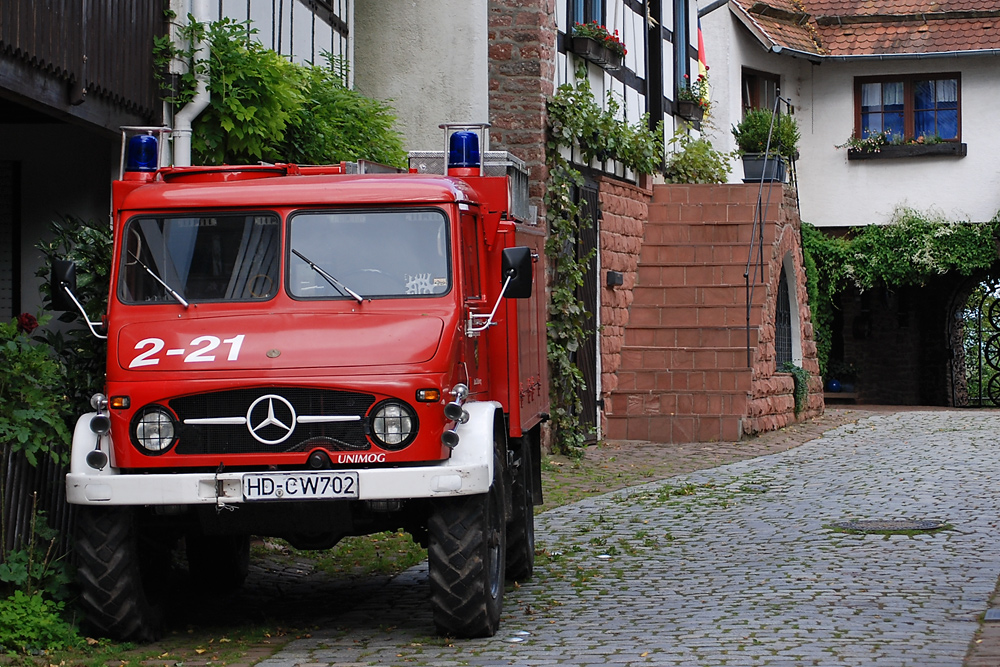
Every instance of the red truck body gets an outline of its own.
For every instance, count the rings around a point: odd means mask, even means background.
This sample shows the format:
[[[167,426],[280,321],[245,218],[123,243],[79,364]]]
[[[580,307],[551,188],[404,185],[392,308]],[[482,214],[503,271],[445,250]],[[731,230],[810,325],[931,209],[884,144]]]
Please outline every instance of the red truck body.
[[[67,491],[69,501],[81,505],[83,551],[93,551],[88,570],[101,570],[100,547],[109,522],[147,528],[188,542],[190,561],[215,574],[240,568],[238,562],[214,559],[190,545],[209,544],[214,552],[242,554],[247,535],[274,535],[306,548],[330,546],[344,536],[402,527],[431,546],[431,569],[451,567],[455,554],[434,555],[455,536],[442,526],[454,513],[480,516],[484,566],[479,575],[451,582],[432,601],[438,631],[459,636],[493,634],[499,621],[496,567],[516,579],[530,576],[533,547],[532,505],[540,500],[539,429],[548,412],[543,231],[525,219],[526,173],[518,160],[504,153],[486,153],[487,165],[421,173],[420,155],[410,173],[351,173],[379,171],[367,165],[188,167],[129,172],[113,184],[114,261],[107,317],[108,355],[106,388],[77,424]],[[127,624],[122,609],[105,601],[89,607],[95,627],[106,634],[140,639],[155,636],[154,613]],[[446,599],[454,586],[480,596],[485,616],[464,620]],[[498,520],[516,544],[495,544]],[[138,601],[153,610],[156,596],[148,589]],[[54,279],[57,292],[72,285]],[[148,575],[136,562],[138,580]]]

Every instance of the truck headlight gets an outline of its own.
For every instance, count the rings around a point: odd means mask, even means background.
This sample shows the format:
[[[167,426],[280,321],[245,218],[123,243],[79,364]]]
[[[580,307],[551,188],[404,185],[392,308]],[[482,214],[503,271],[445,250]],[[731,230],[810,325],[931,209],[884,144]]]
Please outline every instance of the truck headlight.
[[[176,429],[173,416],[163,407],[156,405],[150,405],[138,412],[132,421],[132,430],[133,442],[140,448],[151,454],[160,454],[168,450],[176,441]]]
[[[401,450],[410,444],[416,436],[418,425],[417,415],[409,406],[397,401],[387,400],[375,406],[371,414],[372,437],[381,448],[393,451]]]

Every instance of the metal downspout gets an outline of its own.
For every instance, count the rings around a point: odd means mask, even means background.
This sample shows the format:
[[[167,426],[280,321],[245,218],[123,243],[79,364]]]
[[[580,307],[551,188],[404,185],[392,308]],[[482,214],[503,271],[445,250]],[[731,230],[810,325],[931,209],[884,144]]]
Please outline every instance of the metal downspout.
[[[191,166],[191,150],[192,124],[194,120],[210,103],[209,74],[207,67],[197,68],[195,73],[197,82],[195,96],[191,101],[175,114],[173,135],[173,166]],[[209,15],[208,8],[208,0],[191,0],[191,14],[195,22],[206,23]],[[194,45],[193,67],[195,63],[208,61],[210,48],[207,38]]]

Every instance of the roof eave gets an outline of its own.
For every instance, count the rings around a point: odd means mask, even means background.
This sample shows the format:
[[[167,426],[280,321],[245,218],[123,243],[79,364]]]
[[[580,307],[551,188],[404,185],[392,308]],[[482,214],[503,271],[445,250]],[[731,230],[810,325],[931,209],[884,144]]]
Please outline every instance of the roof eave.
[[[825,56],[818,54],[777,45],[773,45],[769,50],[773,53],[780,55],[785,55],[796,58],[801,58],[817,64],[822,63],[825,58]]]
[[[777,44],[753,19],[738,3],[730,0],[728,4],[731,12],[751,33],[764,49],[772,53],[805,59],[815,63],[820,63],[823,57],[819,54],[791,48]]]
[[[913,60],[986,56],[1000,56],[1000,49],[980,49],[976,50],[969,50],[947,51],[920,53],[859,54],[831,55],[822,56],[822,60],[835,61],[893,60]]]

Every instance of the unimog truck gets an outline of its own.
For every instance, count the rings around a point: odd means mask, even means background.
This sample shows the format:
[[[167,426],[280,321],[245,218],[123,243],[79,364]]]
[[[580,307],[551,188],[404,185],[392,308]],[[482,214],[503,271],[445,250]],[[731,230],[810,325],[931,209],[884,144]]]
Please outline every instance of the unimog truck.
[[[221,590],[238,587],[248,574],[250,536],[279,537],[297,549],[328,549],[347,536],[403,529],[429,550],[430,604],[437,632],[454,637],[492,636],[499,626],[505,581],[523,581],[532,575],[534,552],[533,506],[541,502],[539,428],[548,417],[543,231],[533,224],[524,163],[506,152],[487,150],[486,125],[444,126],[447,151],[412,153],[408,172],[362,162],[323,166],[284,164],[200,167],[159,167],[158,130],[124,135],[123,171],[113,186],[113,260],[107,314],[89,327],[107,340],[107,376],[74,431],[67,497],[76,507],[75,558],[87,622],[99,633],[122,640],[153,640],[161,631],[171,557],[183,545],[194,584]],[[75,265],[63,260],[54,265],[51,287],[55,309],[82,309],[75,293]]]

